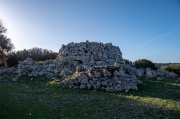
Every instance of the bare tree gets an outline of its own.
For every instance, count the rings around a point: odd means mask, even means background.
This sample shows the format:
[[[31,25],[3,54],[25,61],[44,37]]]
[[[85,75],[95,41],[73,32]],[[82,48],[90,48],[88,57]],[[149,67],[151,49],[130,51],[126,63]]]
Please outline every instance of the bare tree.
[[[11,39],[6,37],[5,34],[7,30],[3,25],[0,19],[0,56],[2,56],[5,68],[7,68],[6,55],[6,54],[14,49],[14,45],[11,43]]]

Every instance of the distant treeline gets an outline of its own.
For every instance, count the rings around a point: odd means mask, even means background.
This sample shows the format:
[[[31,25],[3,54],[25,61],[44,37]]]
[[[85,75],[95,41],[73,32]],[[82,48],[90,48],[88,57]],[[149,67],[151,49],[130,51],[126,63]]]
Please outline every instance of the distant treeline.
[[[54,52],[50,50],[39,48],[33,48],[31,49],[26,50],[28,49],[26,49],[18,51],[14,51],[9,53],[6,55],[8,67],[14,66],[18,64],[18,61],[22,61],[26,59],[28,57],[32,58],[35,61],[44,61],[48,59],[56,59],[58,53],[56,52]],[[0,58],[0,66],[3,66],[3,61],[1,57]]]

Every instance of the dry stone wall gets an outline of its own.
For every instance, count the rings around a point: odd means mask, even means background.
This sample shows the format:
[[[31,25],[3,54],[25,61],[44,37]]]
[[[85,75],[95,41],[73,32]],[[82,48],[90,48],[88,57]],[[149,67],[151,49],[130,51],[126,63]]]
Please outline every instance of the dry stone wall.
[[[119,48],[119,47],[111,45],[113,44],[111,43],[102,44],[104,43],[91,42],[87,41],[85,42],[77,43],[73,43],[73,42],[66,45],[62,45],[61,50],[60,48],[59,53],[57,59],[61,60],[59,61],[64,61],[73,62],[76,66],[79,65],[95,66],[100,65],[113,65],[115,61],[123,60],[122,59],[122,54]]]

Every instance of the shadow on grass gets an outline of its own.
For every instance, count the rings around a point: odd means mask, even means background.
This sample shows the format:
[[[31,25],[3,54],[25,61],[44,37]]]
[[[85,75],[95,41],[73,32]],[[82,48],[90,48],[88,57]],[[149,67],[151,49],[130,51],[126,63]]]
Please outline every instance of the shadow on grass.
[[[23,79],[23,82],[18,82],[14,83],[10,82],[0,84],[0,118],[4,119],[7,118],[38,118],[42,119],[51,118],[64,118],[77,119],[84,118],[91,119],[95,118],[102,119],[119,118],[123,119],[132,118],[169,118],[180,119],[180,103],[175,91],[179,90],[179,85],[174,85],[169,79],[162,81],[150,80],[142,79],[145,85],[140,86],[138,91],[131,91],[127,93],[122,92],[118,93],[106,93],[99,91],[95,92],[91,90],[85,90],[63,89],[59,89],[57,85],[51,84],[47,84],[48,80],[43,83],[36,83],[35,84],[36,80],[30,82],[29,79]]]
[[[135,96],[148,97],[164,99],[168,99],[178,101],[180,101],[180,83],[175,83],[175,79],[165,79],[161,81],[158,81],[154,79],[149,79],[141,78],[141,79],[145,85],[139,85],[138,88],[139,88],[138,91],[131,90],[129,93],[123,93],[125,92],[121,93],[124,95],[128,95],[128,96],[132,95]]]
[[[79,119],[84,118],[91,119],[95,118],[102,119],[119,118],[123,119],[132,118],[170,118],[179,119],[180,115],[178,115],[180,112],[179,102],[173,101],[171,105],[168,102],[161,99],[154,99],[150,100],[150,99],[138,96],[130,96],[118,94],[95,92],[88,90],[82,90],[64,89],[59,90],[55,90],[50,94],[46,92],[38,94],[36,93],[29,93],[29,89],[27,92],[21,92],[18,94],[11,92],[7,91],[0,91],[0,106],[1,110],[0,114],[0,118],[4,119],[6,118],[10,119],[11,118],[38,118],[42,119],[51,118],[62,118]],[[26,90],[25,86],[23,90]],[[162,104],[159,102],[163,102]]]

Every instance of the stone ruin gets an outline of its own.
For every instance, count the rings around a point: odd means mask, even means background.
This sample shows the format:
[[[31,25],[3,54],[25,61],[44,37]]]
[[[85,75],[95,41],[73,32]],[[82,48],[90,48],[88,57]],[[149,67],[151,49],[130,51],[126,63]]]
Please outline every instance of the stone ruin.
[[[124,64],[121,51],[118,46],[114,46],[110,43],[103,44],[103,43],[92,42],[86,41],[87,42],[75,43],[70,43],[66,45],[62,45],[60,49],[56,60],[48,60],[40,62],[33,61],[30,57],[23,61],[19,61],[18,67],[12,67],[4,70],[0,69],[0,74],[5,73],[13,73],[16,75],[11,79],[16,82],[20,76],[24,75],[28,75],[29,77],[44,76],[48,78],[54,77],[61,74],[62,78],[62,81],[58,83],[60,87],[65,87],[77,89],[77,88],[84,89],[84,88],[98,90],[96,89],[101,89],[107,92],[111,92],[125,90],[127,93],[131,89],[137,90],[138,89],[137,85],[143,83],[135,77],[140,76],[145,76],[148,78],[157,78],[157,80],[163,79],[161,77],[174,78],[178,76],[174,73],[165,71],[160,69],[156,70],[151,70],[150,68],[144,69],[137,69],[128,64]],[[0,77],[1,80],[4,77]]]
[[[73,42],[66,45],[62,45],[62,46],[59,51],[57,58],[58,59],[61,61],[73,62],[73,63],[75,66],[80,65],[94,66],[103,65],[113,65],[115,61],[119,61],[122,60],[122,54],[118,46],[113,46],[112,43],[108,43],[104,44],[103,43],[91,42],[87,41],[85,42],[77,43],[73,43]]]
[[[147,79],[152,78],[150,79],[155,78],[157,79],[159,76],[162,80],[162,78],[176,78],[179,76],[173,72],[169,72],[161,69],[153,70],[151,68],[147,68],[145,69],[141,68],[137,69],[129,64],[125,64],[124,66],[125,70],[127,70],[128,73],[132,75],[136,75],[137,77],[141,77],[143,76],[147,78]]]
[[[86,89],[84,88],[97,90],[99,89],[103,90],[107,92],[116,92],[124,90],[127,92],[131,89],[134,90],[138,90],[137,84],[142,84],[142,82],[136,78],[136,75],[130,75],[124,72],[127,71],[123,68],[124,66],[117,62],[113,65],[105,66],[95,66],[91,67],[83,66],[77,66],[76,69],[75,73],[71,76],[65,78],[63,81],[59,82],[59,86],[62,87],[64,87],[76,89]]]

